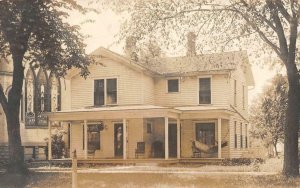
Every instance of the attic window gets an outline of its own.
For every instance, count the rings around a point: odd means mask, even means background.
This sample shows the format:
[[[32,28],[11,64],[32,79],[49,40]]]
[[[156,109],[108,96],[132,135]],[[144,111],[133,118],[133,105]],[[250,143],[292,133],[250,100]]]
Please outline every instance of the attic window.
[[[179,91],[179,80],[177,79],[169,79],[167,83],[168,83],[168,93],[180,92]]]

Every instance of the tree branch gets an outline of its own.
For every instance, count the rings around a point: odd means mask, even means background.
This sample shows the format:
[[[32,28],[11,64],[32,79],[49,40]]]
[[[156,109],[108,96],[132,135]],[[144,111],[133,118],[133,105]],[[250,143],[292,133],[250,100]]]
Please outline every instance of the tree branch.
[[[287,42],[284,31],[281,21],[278,14],[278,10],[276,9],[275,5],[272,0],[268,0],[267,2],[266,0],[267,5],[270,9],[271,16],[273,17],[274,22],[276,26],[276,29],[274,30],[276,33],[278,37],[280,47],[280,51],[281,53],[280,57],[283,61],[285,63],[287,59],[288,55],[288,47]]]
[[[3,109],[6,115],[8,112],[8,104],[6,96],[5,96],[2,84],[0,82],[0,104],[1,104]]]
[[[285,19],[289,22],[291,21],[292,17],[288,12],[283,5],[283,2],[280,0],[276,0],[275,3],[278,8],[278,9]]]

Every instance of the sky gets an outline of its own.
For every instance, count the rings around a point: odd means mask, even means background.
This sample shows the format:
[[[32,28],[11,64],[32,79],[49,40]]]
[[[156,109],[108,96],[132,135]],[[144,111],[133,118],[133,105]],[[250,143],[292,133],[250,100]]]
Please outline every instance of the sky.
[[[125,20],[108,9],[107,11],[103,11],[99,14],[92,13],[86,16],[83,16],[76,13],[71,13],[69,22],[73,24],[81,25],[81,32],[86,35],[90,36],[85,39],[85,43],[87,44],[86,49],[87,53],[90,53],[95,50],[99,47],[104,47],[118,53],[123,53],[124,42],[122,43],[117,43],[120,24]],[[257,95],[257,94],[261,93],[265,84],[267,84],[270,79],[275,75],[278,70],[272,70],[267,66],[261,66],[260,63],[255,63],[258,61],[265,61],[265,59],[260,60],[252,58],[249,58],[249,60],[252,65],[252,70],[255,82],[255,88],[249,88],[249,95],[248,99],[250,105]],[[88,23],[82,24],[83,20],[91,18],[95,21],[92,23]]]

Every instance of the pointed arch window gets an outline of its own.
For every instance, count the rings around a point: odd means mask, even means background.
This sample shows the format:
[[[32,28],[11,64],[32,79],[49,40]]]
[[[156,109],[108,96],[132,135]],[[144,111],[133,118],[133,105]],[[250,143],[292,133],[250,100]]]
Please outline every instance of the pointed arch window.
[[[61,111],[61,92],[60,81],[56,76],[54,73],[51,73],[49,77],[50,93],[50,102],[51,112]]]
[[[34,73],[32,69],[29,69],[26,74],[25,85],[25,125],[28,126],[34,126],[35,124],[35,111],[34,107],[35,91],[35,77]]]
[[[38,112],[46,112],[50,111],[49,104],[49,91],[47,73],[43,70],[41,69],[38,71],[36,88],[37,90],[36,95],[37,93],[36,110]]]

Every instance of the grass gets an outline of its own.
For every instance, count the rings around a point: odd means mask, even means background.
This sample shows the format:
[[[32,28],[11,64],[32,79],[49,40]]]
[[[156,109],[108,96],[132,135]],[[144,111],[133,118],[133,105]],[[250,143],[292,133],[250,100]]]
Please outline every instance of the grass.
[[[78,173],[78,187],[88,188],[89,187],[123,187],[127,188],[150,187],[161,187],[165,188],[182,187],[228,187],[232,188],[237,187],[253,188],[284,187],[300,187],[300,178],[287,179],[280,174],[282,167],[282,159],[269,159],[265,163],[246,166],[221,166],[211,165],[207,166],[195,165],[154,166],[107,166],[97,167],[101,173],[95,171],[88,168],[83,168],[83,173]],[[71,173],[45,172],[32,172],[25,176],[18,176],[4,174],[0,174],[0,188],[16,187],[37,188],[72,188],[71,181],[72,180]],[[121,170],[125,170],[131,173],[125,173]],[[136,170],[143,172],[137,174]],[[274,172],[272,173],[259,173],[261,172]],[[53,168],[53,170],[57,170],[57,168]],[[106,170],[108,172],[102,172]]]
[[[183,173],[175,174],[167,173],[163,174],[133,173],[127,174],[119,173],[115,174],[107,173],[101,174],[97,173],[91,174],[83,173],[85,174],[78,174],[78,180],[79,184],[78,187],[86,188],[91,187],[91,188],[106,187],[115,187],[136,188],[143,187],[147,188],[154,187],[162,187],[166,188],[181,187],[228,187],[232,188],[236,187],[255,188],[260,187],[265,188],[284,187],[300,187],[300,179],[286,179],[282,176],[278,175],[264,175],[260,176],[243,174],[229,175],[225,173],[223,174],[187,174]],[[25,180],[20,183],[16,177],[8,177],[0,176],[0,187],[3,188],[9,187],[48,188],[71,188],[71,173],[30,173],[25,178]]]

